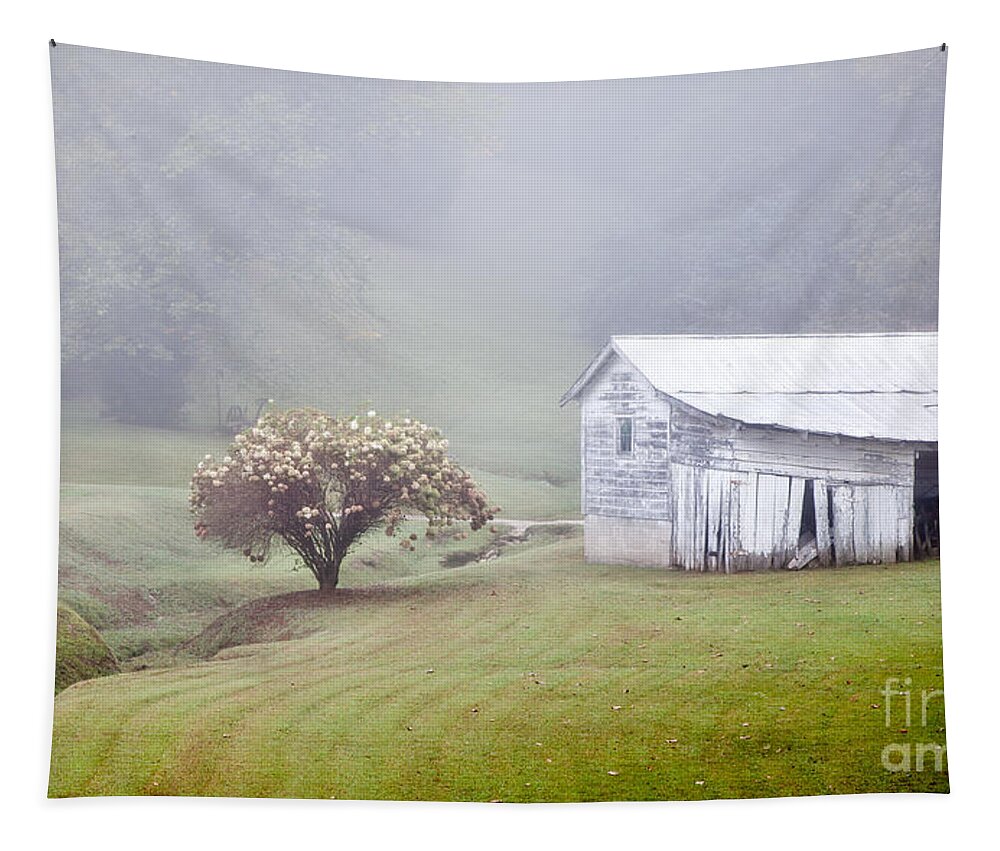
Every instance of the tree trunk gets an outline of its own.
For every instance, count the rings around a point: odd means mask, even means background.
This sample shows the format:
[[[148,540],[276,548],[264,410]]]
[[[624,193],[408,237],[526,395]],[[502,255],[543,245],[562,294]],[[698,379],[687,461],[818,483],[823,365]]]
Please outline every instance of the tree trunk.
[[[327,562],[319,566],[319,590],[322,592],[331,591],[336,588],[339,580],[340,560]]]

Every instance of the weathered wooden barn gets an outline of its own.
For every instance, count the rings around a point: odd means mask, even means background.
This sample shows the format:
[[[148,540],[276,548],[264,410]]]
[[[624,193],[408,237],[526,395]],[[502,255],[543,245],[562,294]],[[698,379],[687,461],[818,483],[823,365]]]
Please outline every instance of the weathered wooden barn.
[[[582,510],[585,517],[585,550],[587,561],[672,566],[701,571],[735,571],[823,564],[878,563],[908,560],[937,549],[937,333],[887,333],[883,334],[704,336],[620,336],[611,338],[560,402],[579,401],[581,414]]]

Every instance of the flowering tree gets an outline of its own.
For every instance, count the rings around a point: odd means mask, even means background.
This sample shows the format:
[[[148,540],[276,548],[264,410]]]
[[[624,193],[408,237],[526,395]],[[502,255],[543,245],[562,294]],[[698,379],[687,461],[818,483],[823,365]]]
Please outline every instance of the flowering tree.
[[[421,514],[429,520],[428,536],[434,536],[433,528],[468,519],[473,529],[481,528],[500,509],[488,507],[486,498],[471,477],[447,457],[447,442],[436,429],[407,418],[395,423],[370,412],[364,417],[336,418],[312,409],[267,413],[255,426],[237,435],[222,461],[206,456],[192,478],[190,501],[197,535],[242,551],[251,562],[265,562],[276,542],[289,546],[312,572],[322,590],[335,588],[344,557],[366,533],[380,526],[392,537],[407,514]],[[414,550],[413,534],[399,544],[406,550]]]

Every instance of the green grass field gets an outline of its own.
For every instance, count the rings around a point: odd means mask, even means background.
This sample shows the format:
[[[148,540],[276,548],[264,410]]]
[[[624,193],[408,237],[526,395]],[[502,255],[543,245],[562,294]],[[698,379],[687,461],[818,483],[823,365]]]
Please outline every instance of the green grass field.
[[[200,795],[530,801],[676,799],[899,791],[948,791],[946,772],[888,772],[881,765],[885,745],[943,744],[945,721],[940,697],[930,701],[926,727],[921,723],[919,693],[942,687],[939,574],[937,563],[723,576],[584,564],[578,526],[535,527],[525,542],[509,540],[495,561],[476,560],[502,540],[484,530],[462,541],[439,539],[405,555],[394,541],[375,534],[347,560],[337,594],[318,596],[311,575],[281,557],[258,567],[195,538],[186,502],[188,477],[201,455],[222,451],[226,441],[213,433],[132,428],[99,420],[81,406],[64,407],[59,599],[99,632],[125,673],[76,682],[56,695],[50,795]],[[512,359],[509,392],[495,395],[460,385],[461,366],[420,383],[461,461],[509,517],[539,520],[578,518],[575,412],[551,413],[558,387],[525,385]],[[907,723],[897,696],[886,726],[885,680],[911,678],[915,716]],[[88,669],[67,644],[60,658],[74,679]],[[434,305],[419,326],[432,346]],[[403,409],[406,399],[377,400],[380,409]],[[341,405],[305,399],[333,411]],[[469,358],[496,357],[484,348]]]
[[[943,687],[938,564],[932,563],[715,577],[647,569],[584,565],[579,531],[561,528],[510,546],[494,561],[433,570],[430,558],[381,584],[358,587],[357,573],[332,598],[302,591],[229,611],[190,642],[174,666],[78,682],[56,697],[50,795],[183,795],[531,801],[678,799],[898,791],[948,791],[947,774],[930,770],[892,773],[882,768],[881,751],[889,743],[944,743],[942,700],[930,700],[926,727],[920,723],[919,691]],[[883,684],[891,677],[912,679],[915,716],[907,726],[898,697],[887,728]],[[205,582],[228,582],[222,561],[204,566]]]

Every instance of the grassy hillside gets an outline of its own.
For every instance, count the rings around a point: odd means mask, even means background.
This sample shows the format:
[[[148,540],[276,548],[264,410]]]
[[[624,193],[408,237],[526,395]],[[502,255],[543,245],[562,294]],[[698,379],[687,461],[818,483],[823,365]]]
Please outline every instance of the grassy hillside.
[[[68,606],[59,605],[57,612],[56,663],[55,684],[56,693],[79,681],[120,672],[120,666],[113,653],[95,628]]]
[[[59,600],[74,609],[99,632],[128,667],[175,664],[171,652],[229,609],[258,598],[314,588],[315,582],[308,570],[295,571],[292,558],[277,556],[266,565],[254,566],[236,554],[196,539],[187,507],[187,491],[180,488],[92,485],[63,485],[61,493]],[[497,543],[486,529],[460,542],[444,538],[422,545],[413,555],[400,552],[397,541],[375,533],[363,541],[344,564],[342,586],[362,587],[443,569],[442,562],[459,564]],[[423,524],[413,523],[413,531],[423,531]]]
[[[100,632],[121,660],[135,664],[150,664],[157,653],[190,636],[223,611],[255,597],[309,587],[309,577],[291,571],[287,562],[254,569],[244,560],[204,544],[194,537],[186,504],[186,492],[182,489],[104,485],[65,485],[61,488],[59,589],[61,601],[75,609]]]
[[[222,621],[226,636],[270,642],[231,646],[205,662],[78,683],[56,697],[51,796],[158,794],[527,801],[761,796],[906,790],[947,791],[947,775],[933,772],[891,773],[883,769],[880,756],[886,743],[944,742],[944,714],[940,699],[930,701],[927,726],[905,731],[900,705],[887,728],[882,689],[887,677],[912,678],[914,693],[942,686],[938,566],[930,563],[722,577],[582,564],[580,538],[562,533],[516,548],[496,561],[428,572],[365,591],[344,591],[323,602],[314,595],[289,596],[237,610]],[[202,633],[202,652],[211,653],[221,631]]]

